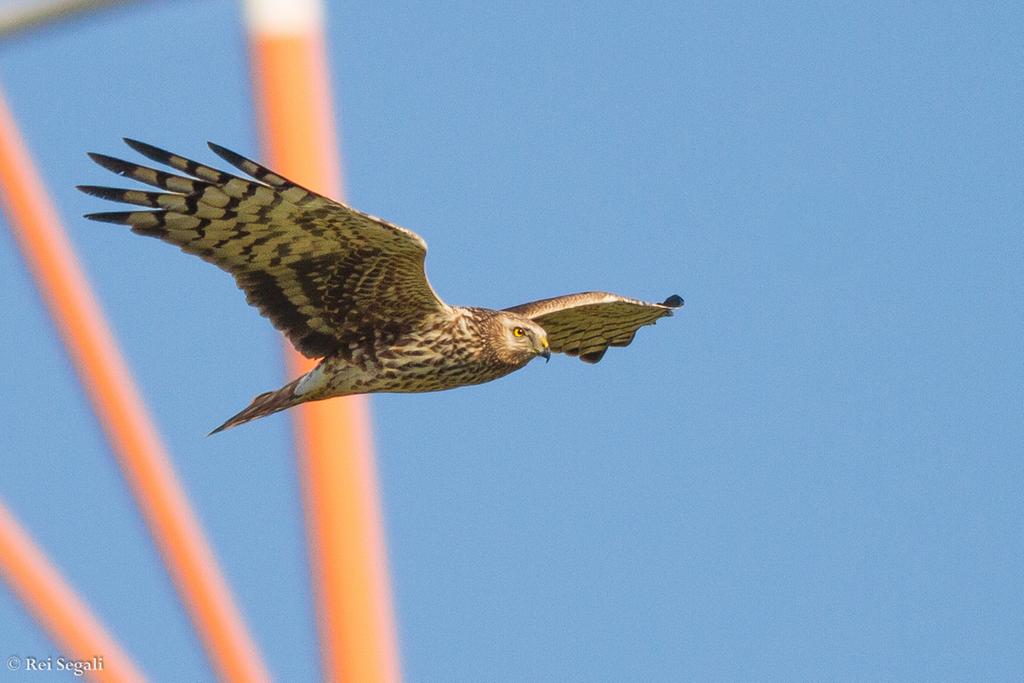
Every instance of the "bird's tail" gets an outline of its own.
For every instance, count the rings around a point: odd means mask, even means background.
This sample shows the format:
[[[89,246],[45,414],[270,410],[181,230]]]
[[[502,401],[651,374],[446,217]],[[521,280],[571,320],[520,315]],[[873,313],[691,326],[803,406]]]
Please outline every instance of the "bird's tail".
[[[300,396],[295,394],[295,389],[304,376],[296,379],[277,390],[260,394],[253,399],[249,406],[210,432],[211,435],[243,423],[278,412],[308,400],[309,396],[304,394]]]

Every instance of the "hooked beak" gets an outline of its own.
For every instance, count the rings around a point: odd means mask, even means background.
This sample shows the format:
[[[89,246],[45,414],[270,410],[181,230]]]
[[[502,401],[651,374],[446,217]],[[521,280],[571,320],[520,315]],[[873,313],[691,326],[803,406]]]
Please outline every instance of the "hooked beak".
[[[545,337],[541,343],[543,349],[537,353],[544,358],[546,362],[549,362],[551,354],[548,341]]]

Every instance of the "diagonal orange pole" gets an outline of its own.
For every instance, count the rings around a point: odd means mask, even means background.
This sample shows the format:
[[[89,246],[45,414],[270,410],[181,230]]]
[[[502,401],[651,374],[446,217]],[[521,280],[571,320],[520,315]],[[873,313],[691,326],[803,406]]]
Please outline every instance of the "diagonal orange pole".
[[[307,523],[321,640],[324,676],[327,681],[388,682],[401,680],[367,402],[364,397],[355,396],[310,403],[296,409],[297,440],[306,500]],[[311,189],[338,198],[341,188],[336,136],[332,120],[322,21],[323,8],[319,0],[246,0],[255,86],[259,106],[260,125],[269,166]],[[286,352],[292,376],[308,370],[313,364],[289,348]]]
[[[0,500],[0,573],[70,660],[88,662],[90,678],[105,683],[137,683],[145,681],[144,677],[85,604],[67,583]],[[5,652],[4,671],[22,671],[29,663],[15,653]]]
[[[14,234],[67,347],[94,408],[179,591],[219,676],[228,681],[262,681],[269,676],[233,601],[227,585],[122,358],[85,277],[62,230],[4,100],[0,94],[0,200],[7,211]]]

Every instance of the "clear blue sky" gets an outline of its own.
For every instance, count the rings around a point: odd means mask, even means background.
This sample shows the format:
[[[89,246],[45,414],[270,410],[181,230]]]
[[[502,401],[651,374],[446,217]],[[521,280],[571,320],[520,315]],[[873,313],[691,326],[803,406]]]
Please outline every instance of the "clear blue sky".
[[[679,292],[688,306],[593,367],[562,356],[485,386],[427,395],[374,397],[372,404],[404,668],[409,680],[952,679],[1024,679],[1024,312],[1024,10],[1019,3],[732,3],[598,4],[558,10],[541,1],[502,11],[486,3],[432,4],[332,3],[328,26],[349,199],[356,206],[419,231],[429,243],[428,275],[448,302],[500,306],[594,287],[654,300]],[[257,154],[244,40],[235,3],[200,0],[120,9],[0,44],[0,79],[272,672],[282,680],[311,680],[320,673],[288,417],[279,415],[209,439],[205,433],[260,392],[284,383],[279,337],[221,272],[164,244],[79,218],[104,206],[71,187],[111,180],[84,152],[131,153],[119,141],[125,134],[213,162],[205,140]],[[5,226],[0,220],[1,494],[145,671],[162,681],[206,679],[212,674]],[[55,654],[55,647],[0,583],[0,654]]]

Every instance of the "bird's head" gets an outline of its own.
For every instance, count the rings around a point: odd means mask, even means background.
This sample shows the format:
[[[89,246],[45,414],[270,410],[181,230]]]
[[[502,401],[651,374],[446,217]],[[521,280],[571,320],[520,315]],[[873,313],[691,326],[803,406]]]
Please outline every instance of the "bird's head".
[[[541,356],[549,360],[551,353],[546,332],[541,326],[529,319],[520,317],[509,313],[502,313],[494,320],[498,325],[498,338],[495,345],[499,356],[506,362],[513,364],[524,364],[535,357]]]

